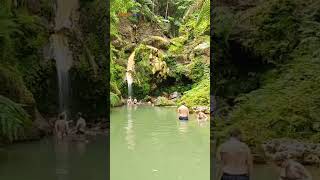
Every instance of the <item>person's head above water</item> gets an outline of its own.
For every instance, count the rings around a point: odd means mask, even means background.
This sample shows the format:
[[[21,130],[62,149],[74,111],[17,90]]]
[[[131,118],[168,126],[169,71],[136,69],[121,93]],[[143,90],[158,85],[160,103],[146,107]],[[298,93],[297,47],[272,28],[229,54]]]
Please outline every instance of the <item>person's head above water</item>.
[[[242,133],[240,129],[236,128],[232,128],[234,129],[231,129],[229,133],[230,137],[235,138],[240,140],[241,138]]]
[[[183,104],[181,105],[186,106],[186,103],[184,102],[181,103]]]

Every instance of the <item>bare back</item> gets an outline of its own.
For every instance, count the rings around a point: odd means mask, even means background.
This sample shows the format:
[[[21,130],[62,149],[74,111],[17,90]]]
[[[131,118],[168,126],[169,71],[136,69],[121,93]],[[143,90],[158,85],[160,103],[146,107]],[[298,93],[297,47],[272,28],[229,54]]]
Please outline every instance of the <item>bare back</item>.
[[[178,108],[178,112],[180,117],[188,117],[189,115],[189,109],[185,106],[183,105]]]
[[[219,156],[222,166],[221,168],[223,173],[225,173],[233,175],[249,175],[251,170],[250,170],[252,163],[251,153],[249,147],[245,144],[233,138],[228,141],[221,145],[221,146],[219,150]]]
[[[65,133],[67,133],[68,129],[68,125],[66,121],[64,120],[57,120],[55,124],[55,128],[56,132],[64,134]]]

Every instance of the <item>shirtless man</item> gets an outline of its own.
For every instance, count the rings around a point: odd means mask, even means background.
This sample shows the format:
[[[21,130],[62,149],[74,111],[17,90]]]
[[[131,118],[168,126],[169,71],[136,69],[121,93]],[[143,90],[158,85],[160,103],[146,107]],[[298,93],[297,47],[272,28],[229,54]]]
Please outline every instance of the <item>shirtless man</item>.
[[[66,114],[62,113],[64,114],[60,114],[58,119],[55,123],[55,133],[58,138],[58,139],[62,139],[67,136],[69,131],[69,127],[68,123],[66,119]]]
[[[79,119],[77,120],[76,129],[76,134],[85,134],[86,124],[85,118],[84,120],[82,117],[82,115],[79,111],[78,115]]]
[[[199,111],[199,114],[198,112],[197,117],[198,121],[202,121],[202,120],[206,121],[208,118],[206,114],[201,111]]]
[[[235,129],[230,132],[230,139],[224,143],[218,148],[218,152],[217,159],[220,166],[218,170],[218,180],[247,180],[251,179],[253,164],[253,162],[251,152],[248,146],[244,143],[240,141],[241,137],[241,131],[237,129]]]
[[[189,114],[189,109],[186,107],[184,101],[182,104],[178,109],[179,120],[188,120]]]
[[[312,176],[311,175],[304,167],[304,166],[297,162],[288,158],[287,154],[282,152],[283,153],[276,153],[274,159],[275,164],[282,169],[281,170],[281,171],[279,180],[312,180]]]
[[[132,100],[130,96],[127,101],[127,105],[131,105],[132,104]]]

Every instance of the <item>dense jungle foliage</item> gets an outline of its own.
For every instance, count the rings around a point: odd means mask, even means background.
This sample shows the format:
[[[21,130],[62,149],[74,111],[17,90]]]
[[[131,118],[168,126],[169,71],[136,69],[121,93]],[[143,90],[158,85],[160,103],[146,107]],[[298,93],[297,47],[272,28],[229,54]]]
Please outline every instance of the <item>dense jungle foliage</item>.
[[[226,137],[226,132],[233,127],[238,127],[244,131],[244,138],[250,145],[255,146],[268,139],[286,137],[305,140],[319,143],[320,131],[319,111],[320,105],[320,55],[319,51],[320,43],[320,2],[312,0],[267,0],[263,1],[230,1],[226,2],[220,1],[214,9],[214,20],[215,26],[214,33],[214,49],[215,53],[214,70],[214,81],[213,90],[216,100],[214,118],[215,123],[214,130],[218,139]]]
[[[17,140],[22,134],[23,129],[35,126],[31,124],[35,121],[35,113],[39,110],[42,115],[46,117],[56,117],[58,110],[58,89],[56,68],[55,61],[47,58],[48,54],[49,38],[54,31],[53,27],[55,14],[55,0],[0,0],[0,101],[0,142]],[[72,94],[71,114],[81,111],[89,120],[96,117],[106,116],[108,94],[107,65],[107,59],[108,55],[105,50],[106,28],[106,24],[100,22],[106,22],[107,10],[105,1],[101,0],[80,0],[79,11],[79,22],[74,22],[79,25],[74,29],[70,30],[66,30],[69,38],[69,45],[73,54],[73,65],[70,71]]]
[[[148,101],[154,97],[159,97],[156,105],[169,105],[176,104],[165,98],[170,94],[174,92],[182,93],[182,97],[177,103],[184,101],[189,107],[196,106],[209,106],[209,89],[210,85],[209,81],[210,51],[210,0],[199,0],[195,1],[187,0],[181,0],[175,1],[171,0],[163,1],[153,0],[155,1],[139,0],[135,1],[127,0],[111,0],[111,68],[110,66],[111,77],[110,85],[111,89],[110,94],[112,107],[121,104],[122,99],[127,97],[127,83],[125,77],[128,62],[134,59],[133,86],[133,96],[140,100]]]

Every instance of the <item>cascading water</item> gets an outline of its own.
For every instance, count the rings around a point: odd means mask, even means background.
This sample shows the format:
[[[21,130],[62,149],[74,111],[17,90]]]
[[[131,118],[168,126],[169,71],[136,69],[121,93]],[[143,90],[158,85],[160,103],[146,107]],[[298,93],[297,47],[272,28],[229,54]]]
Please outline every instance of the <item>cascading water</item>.
[[[127,70],[126,74],[126,78],[128,86],[128,96],[129,98],[132,97],[132,92],[133,94],[132,89],[133,78],[132,74],[134,71],[134,64],[135,50],[130,56],[128,59]]]
[[[63,111],[68,112],[69,101],[70,97],[70,89],[69,70],[72,65],[73,58],[72,53],[69,48],[68,40],[67,36],[62,33],[66,30],[71,30],[75,27],[78,20],[78,16],[77,11],[79,7],[79,3],[78,0],[56,0],[55,19],[55,28],[54,26],[55,33],[51,35],[50,39],[51,49],[53,59],[55,59],[58,79],[59,91],[59,109],[61,113]]]
[[[128,86],[128,97],[132,97],[132,86],[133,80],[131,72],[127,72],[126,74],[126,78]]]
[[[64,111],[68,111],[70,93],[70,89],[69,70],[70,69],[72,62],[72,52],[69,50],[68,45],[67,38],[60,34],[53,34],[50,39],[52,44],[53,56],[56,62],[56,66],[58,79],[59,93],[59,108],[60,112]]]

